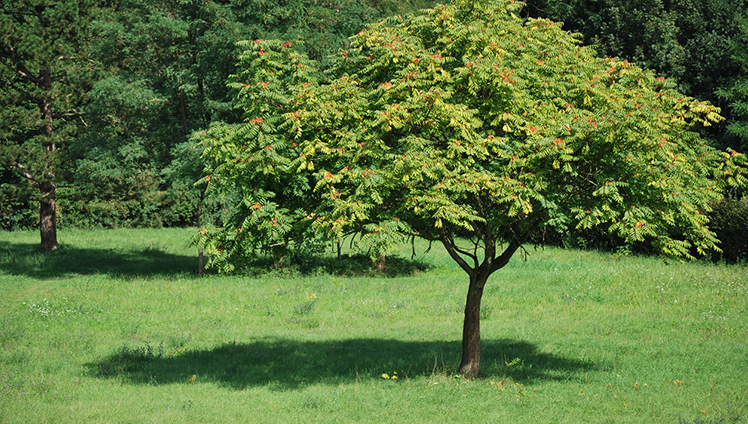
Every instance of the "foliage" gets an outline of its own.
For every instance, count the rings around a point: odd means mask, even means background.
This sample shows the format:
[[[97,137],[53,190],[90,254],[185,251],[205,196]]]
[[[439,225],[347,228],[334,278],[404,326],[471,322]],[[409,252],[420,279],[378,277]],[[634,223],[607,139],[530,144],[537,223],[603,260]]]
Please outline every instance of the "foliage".
[[[107,226],[126,226],[195,225],[202,189],[192,186],[203,166],[186,142],[189,132],[206,125],[213,119],[233,119],[230,103],[221,79],[214,76],[229,73],[233,66],[228,58],[235,54],[234,40],[240,35],[240,26],[227,6],[212,1],[195,3],[163,1],[151,2],[124,0],[115,4],[113,12],[93,22],[91,30],[98,36],[89,49],[105,70],[105,75],[94,83],[89,94],[92,100],[87,117],[89,125],[87,132],[73,148],[76,167],[75,225],[101,224]]]
[[[237,40],[275,36],[308,40],[309,54],[322,59],[345,42],[345,37],[360,30],[365,23],[398,11],[413,10],[423,5],[419,2],[349,0],[345,2],[287,1],[281,5],[260,0],[201,1],[165,0],[156,1],[128,0],[101,2],[70,0],[47,7],[47,15],[59,8],[57,19],[48,20],[47,36],[63,34],[49,54],[54,65],[55,133],[55,178],[66,186],[60,199],[68,213],[57,222],[69,226],[124,226],[195,225],[197,221],[212,222],[220,218],[226,205],[222,199],[204,197],[204,187],[193,187],[205,166],[190,140],[190,134],[214,121],[239,122],[240,114],[233,109],[232,96],[225,84],[226,76],[236,72],[235,58],[241,51],[235,44]],[[36,152],[37,159],[25,158],[23,163],[53,156],[27,143],[40,143],[39,107],[8,84],[2,83],[3,104],[14,105],[0,110],[0,125],[3,129],[2,169],[7,169],[24,152]],[[18,191],[19,182],[3,178],[5,198],[20,206],[36,187],[26,187],[26,195]],[[33,9],[44,2],[3,2],[4,15],[33,16]],[[5,27],[6,41],[23,36],[34,49],[44,49],[45,43],[34,43],[35,37],[43,37],[18,27]],[[39,212],[37,205],[14,207],[5,221],[27,226],[26,214]],[[6,67],[1,71],[14,78],[16,88],[20,88],[18,72]],[[7,55],[5,65],[15,66]],[[37,62],[26,66],[34,70]]]
[[[733,78],[731,85],[721,88],[717,91],[717,95],[729,103],[732,111],[732,118],[729,122],[727,129],[728,134],[736,138],[737,142],[735,144],[740,145],[744,151],[748,150],[748,13],[737,17],[740,27],[740,35],[730,40],[730,46],[734,61],[741,67],[741,73]]]
[[[727,119],[745,122],[742,113],[716,94],[730,85],[732,80],[745,77],[745,72],[740,63],[732,58],[730,44],[741,34],[739,15],[736,11],[746,10],[748,3],[744,0],[717,0],[711,1],[689,0],[529,0],[526,12],[533,16],[540,16],[564,22],[564,28],[582,34],[585,43],[597,45],[600,57],[610,56],[624,58],[675,80],[680,91],[702,100],[710,100],[721,106]],[[726,132],[726,125],[717,125],[701,131],[719,145],[741,150],[745,148],[730,134]]]
[[[476,21],[457,26],[457,13],[446,8],[431,12],[431,19],[417,18],[370,27],[355,38],[356,47],[343,53],[334,71],[340,78],[320,83],[311,63],[285,43],[263,41],[251,42],[241,60],[246,70],[232,85],[239,91],[238,102],[246,111],[245,125],[212,128],[203,141],[216,166],[209,180],[216,189],[243,190],[246,218],[239,233],[251,236],[250,246],[281,242],[297,225],[319,229],[339,239],[347,230],[369,235],[383,233],[388,226],[403,232],[440,240],[443,227],[453,231],[480,232],[483,226],[508,237],[514,225],[567,227],[572,222],[581,228],[612,221],[611,231],[634,241],[657,236],[656,243],[666,254],[687,255],[691,243],[703,250],[714,246],[703,213],[722,187],[744,182],[744,177],[731,167],[744,160],[741,154],[715,152],[687,130],[691,123],[717,121],[716,108],[677,94],[666,81],[627,63],[611,59],[598,61],[550,22],[539,20],[521,28],[521,21],[508,15],[496,28],[503,37],[485,35],[468,36],[469,24],[479,26],[483,17],[476,13]],[[671,227],[684,228],[686,240],[679,241],[664,232]],[[443,20],[456,24],[454,30],[441,27]],[[518,42],[525,33],[533,43]]]
[[[244,155],[235,162],[244,164],[238,169],[230,166],[223,166],[203,179],[209,186],[208,192],[231,193],[240,192],[241,203],[237,206],[235,215],[221,231],[201,230],[201,247],[204,239],[209,239],[209,250],[212,255],[209,264],[221,264],[223,270],[228,271],[235,269],[228,257],[240,262],[242,257],[253,258],[254,247],[273,252],[278,261],[284,256],[291,240],[300,245],[317,238],[311,230],[312,221],[304,219],[303,205],[311,203],[309,181],[304,173],[290,172],[277,176],[276,167],[286,165],[286,159],[276,153],[272,145],[286,141],[269,130],[271,123],[279,121],[279,117],[270,118],[267,122],[261,116],[282,107],[290,93],[283,91],[289,83],[303,83],[315,76],[306,71],[315,65],[303,55],[290,48],[291,42],[257,41],[256,45],[266,47],[257,49],[257,54],[245,54],[240,58],[245,67],[242,77],[252,82],[232,82],[233,86],[241,90],[236,103],[247,110],[246,115],[253,117],[248,124],[237,127],[220,124],[195,135],[197,141],[215,146],[212,154],[218,155],[225,147],[218,144],[229,137],[240,136],[236,140],[240,144],[230,146],[232,155]],[[246,133],[257,139],[253,144],[259,155],[255,155],[246,145],[241,137]],[[256,90],[246,89],[254,85],[262,87],[266,85],[273,88],[274,92],[262,89]],[[255,168],[256,173],[246,176],[238,173],[248,168]],[[269,199],[278,199],[283,207],[277,208]],[[281,49],[265,51],[268,46],[275,46]],[[243,46],[251,44],[244,41]]]
[[[376,259],[405,236],[441,242],[470,278],[465,326],[479,342],[479,333],[466,322],[479,319],[480,296],[489,275],[504,266],[531,234],[544,226],[559,230],[605,225],[608,231],[630,242],[648,241],[664,255],[692,257],[691,248],[701,254],[716,247],[716,238],[708,228],[706,213],[725,187],[745,184],[743,154],[716,151],[688,129],[694,124],[708,125],[721,119],[716,107],[679,94],[671,82],[622,60],[594,58],[594,52],[550,20],[518,18],[522,4],[510,1],[460,1],[428,11],[424,16],[395,17],[370,26],[351,39],[351,47],[342,51],[325,75],[289,42],[259,41],[243,43],[242,72],[231,80],[245,114],[243,125],[214,127],[202,136],[207,156],[212,160],[209,181],[214,190],[240,191],[243,201],[235,221],[217,232],[199,234],[200,243],[207,243],[214,264],[230,270],[232,258],[254,248],[282,248],[313,233],[336,241],[355,233]],[[476,375],[478,358],[466,373]]]
[[[0,230],[7,231],[18,230],[31,227],[39,220],[37,209],[32,207],[32,193],[21,188],[25,185],[22,177],[18,175],[14,172],[6,169],[0,169],[0,181],[2,181],[0,188],[0,221]]]
[[[406,1],[384,0],[372,1],[350,0],[327,1],[307,0],[297,0],[280,3],[264,0],[236,0],[233,5],[239,20],[247,25],[247,39],[279,39],[303,41],[302,49],[310,58],[324,62],[330,54],[347,44],[348,37],[362,29],[366,24],[386,17],[416,11],[435,3],[428,0],[410,0]]]
[[[720,246],[721,252],[712,255],[713,257],[730,262],[744,261],[748,260],[748,197],[737,198],[727,197],[714,206],[714,210],[710,214],[710,228],[714,231],[721,242]]]

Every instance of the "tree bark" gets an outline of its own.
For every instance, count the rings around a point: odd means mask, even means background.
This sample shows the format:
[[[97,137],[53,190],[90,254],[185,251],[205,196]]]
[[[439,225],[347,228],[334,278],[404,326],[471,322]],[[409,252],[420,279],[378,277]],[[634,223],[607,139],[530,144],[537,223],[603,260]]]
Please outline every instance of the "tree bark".
[[[465,309],[465,315],[463,329],[462,354],[462,360],[459,370],[460,374],[470,377],[476,377],[479,371],[481,354],[480,331],[480,313],[481,301],[486,281],[488,276],[482,276],[482,273],[478,272],[470,277],[470,282]]]
[[[198,247],[198,276],[202,277],[204,274],[204,252],[203,247]],[[195,224],[199,228],[201,228],[202,209],[202,205],[204,194],[202,190],[198,202],[196,220]]]
[[[513,239],[500,255],[496,257],[496,250],[495,237],[483,237],[484,243],[484,260],[482,264],[477,265],[477,257],[469,252],[461,251],[476,262],[476,266],[472,267],[460,256],[460,252],[449,235],[443,235],[441,240],[450,255],[469,275],[470,281],[466,302],[463,329],[462,358],[459,370],[460,374],[473,378],[477,376],[480,368],[481,352],[480,329],[480,315],[481,301],[485,285],[490,275],[505,266],[522,243],[524,239]]]
[[[56,146],[52,138],[54,134],[52,107],[52,103],[50,94],[52,87],[51,72],[49,68],[42,68],[40,72],[41,87],[48,93],[47,97],[41,100],[40,105],[41,113],[44,121],[43,132],[50,140],[43,145],[50,155],[47,165],[46,175],[41,176],[40,189],[41,193],[40,206],[40,224],[41,248],[45,250],[54,250],[58,248],[56,232],[56,186],[53,180],[55,172],[51,169],[54,165],[50,162],[54,161],[54,154],[56,150]]]
[[[56,186],[53,182],[49,181],[41,184],[40,189],[42,193],[42,197],[40,201],[40,224],[41,248],[45,250],[54,250],[59,248],[56,235]]]
[[[385,255],[380,253],[377,260],[374,263],[375,268],[377,272],[383,272],[386,268],[386,259]]]

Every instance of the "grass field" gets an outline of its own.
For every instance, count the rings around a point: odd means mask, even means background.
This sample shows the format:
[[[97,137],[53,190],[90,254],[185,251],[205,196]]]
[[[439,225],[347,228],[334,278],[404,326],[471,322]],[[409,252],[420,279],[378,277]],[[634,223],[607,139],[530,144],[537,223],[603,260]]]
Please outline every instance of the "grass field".
[[[276,271],[258,275],[196,277],[196,254],[189,245],[192,229],[61,231],[59,251],[40,253],[37,232],[0,232],[0,423],[144,423],[308,422],[611,423],[692,423],[747,422],[748,406],[748,267],[697,263],[667,263],[656,259],[557,249],[533,250],[525,262],[519,256],[490,279],[484,296],[482,327],[483,348],[481,378],[468,381],[454,374],[459,363],[462,317],[468,278],[437,245],[426,255],[420,247],[414,264],[409,262],[410,246],[403,248],[401,259],[390,258],[390,274],[330,275],[330,261],[304,272]]]

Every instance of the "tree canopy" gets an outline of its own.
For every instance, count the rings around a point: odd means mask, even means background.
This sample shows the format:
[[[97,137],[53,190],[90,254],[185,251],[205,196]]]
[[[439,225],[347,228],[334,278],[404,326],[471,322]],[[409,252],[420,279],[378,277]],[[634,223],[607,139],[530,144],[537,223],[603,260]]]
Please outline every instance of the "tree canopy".
[[[600,225],[630,241],[647,241],[665,255],[691,257],[693,253],[717,248],[705,214],[726,186],[743,184],[744,155],[714,150],[690,129],[693,124],[708,125],[721,119],[715,106],[678,94],[672,82],[622,60],[596,58],[594,52],[549,19],[520,19],[521,2],[510,1],[457,0],[417,16],[394,17],[367,27],[323,70],[288,42],[259,40],[244,43],[239,73],[230,79],[245,119],[240,125],[216,125],[200,135],[210,161],[210,190],[242,193],[237,215],[224,228],[200,231],[200,243],[208,247],[213,264],[228,270],[244,255],[257,249],[279,250],[314,236],[337,240],[354,233],[376,259],[395,241],[412,236],[440,242],[470,278],[466,308],[461,373],[476,376],[480,360],[479,302],[489,275],[503,267],[534,231]]]

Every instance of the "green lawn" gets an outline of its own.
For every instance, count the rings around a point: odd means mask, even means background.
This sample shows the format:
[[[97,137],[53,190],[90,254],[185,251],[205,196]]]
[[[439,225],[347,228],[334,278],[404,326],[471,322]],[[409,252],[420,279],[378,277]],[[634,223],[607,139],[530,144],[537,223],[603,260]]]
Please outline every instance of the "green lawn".
[[[325,271],[361,268],[327,261],[301,271],[275,271],[268,274],[196,277],[196,251],[188,246],[193,229],[61,231],[59,251],[39,253],[37,232],[0,233],[0,423],[166,422],[288,422],[639,423],[716,422],[748,414],[748,267],[697,263],[666,263],[656,258],[625,257],[552,248],[530,251],[526,262],[519,256],[492,277],[484,295],[482,329],[483,345],[481,379],[466,380],[454,374],[460,359],[462,314],[468,278],[437,245],[426,255],[424,246],[416,246],[416,264],[410,263],[410,246],[403,247],[400,260],[391,257],[389,275],[334,276]]]

